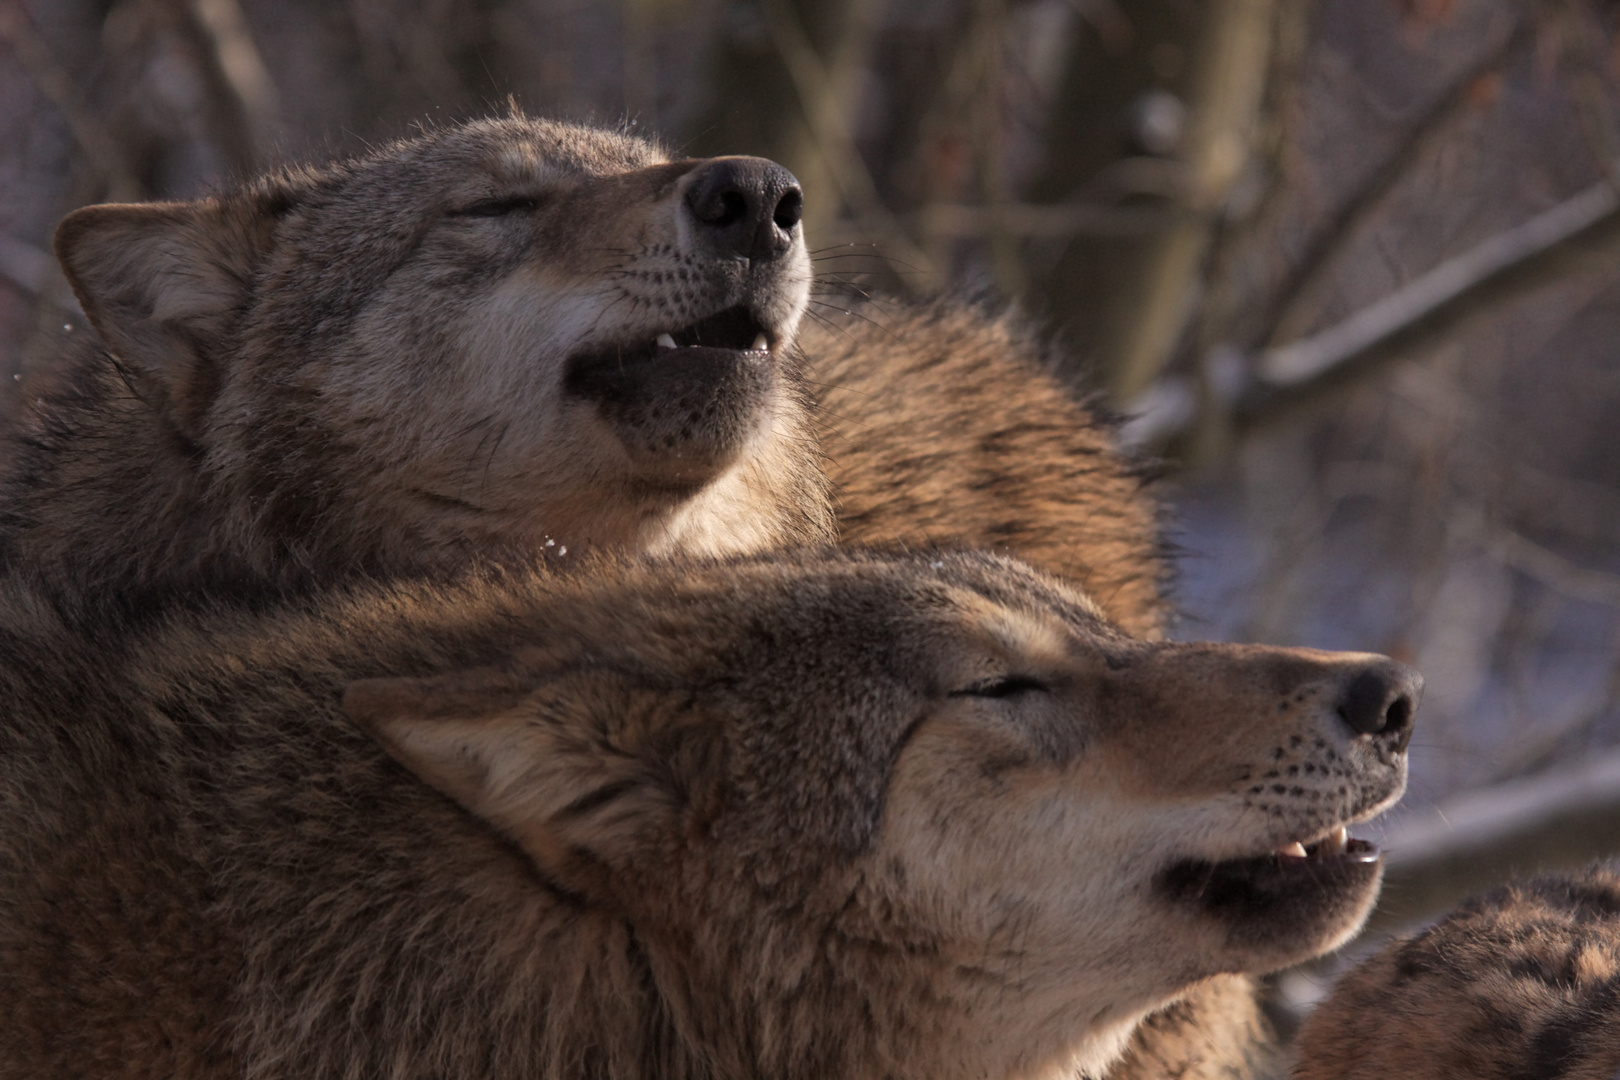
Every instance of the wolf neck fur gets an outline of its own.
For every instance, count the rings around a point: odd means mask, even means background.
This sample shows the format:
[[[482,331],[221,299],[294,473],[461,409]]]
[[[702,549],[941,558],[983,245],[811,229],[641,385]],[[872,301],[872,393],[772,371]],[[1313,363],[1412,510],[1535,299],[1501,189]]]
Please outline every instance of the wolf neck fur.
[[[370,579],[451,573],[473,561],[529,563],[570,546],[566,530],[547,531],[542,521],[526,539],[480,532],[473,513],[447,528],[443,508],[412,516],[411,499],[386,489],[367,490],[364,462],[349,470],[342,488],[333,479],[331,456],[346,450],[326,441],[278,457],[252,453],[252,440],[276,437],[259,418],[247,417],[230,438],[249,447],[231,453],[243,467],[218,468],[219,446],[200,445],[153,413],[160,410],[93,340],[86,340],[43,388],[42,403],[10,438],[9,465],[0,477],[0,569],[27,573],[69,593],[88,619],[117,614],[136,620],[177,603],[256,603]],[[794,445],[813,438],[803,414],[773,415],[749,455],[693,494],[637,512],[608,543],[656,553],[686,551],[721,554],[832,540],[833,526],[823,473],[797,465]],[[573,540],[576,554],[591,545]]]

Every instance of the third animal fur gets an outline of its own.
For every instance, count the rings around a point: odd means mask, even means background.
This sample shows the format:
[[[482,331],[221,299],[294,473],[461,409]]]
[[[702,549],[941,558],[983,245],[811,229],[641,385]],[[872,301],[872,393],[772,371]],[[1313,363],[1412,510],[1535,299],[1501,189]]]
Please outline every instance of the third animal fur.
[[[57,249],[98,336],[34,385],[0,482],[0,562],[107,649],[163,612],[230,602],[255,607],[341,585],[453,570],[470,561],[566,560],[592,548],[718,555],[817,540],[950,542],[1008,549],[1078,581],[1121,626],[1152,637],[1162,616],[1156,512],[1104,430],[1044,371],[1034,342],[1009,324],[952,306],[868,310],[866,322],[803,323],[812,281],[790,176],[759,160],[671,161],[658,147],[617,133],[508,117],[440,131],[323,169],[294,169],[202,203],[83,210],[63,224]],[[1265,1037],[1251,991],[1242,981],[1206,984],[1182,1008],[1148,1024],[1127,1075],[1210,1075],[1249,1068]]]
[[[1298,1039],[1294,1080],[1379,1080],[1396,1075],[1421,1080],[1612,1080],[1620,1071],[1620,864],[1612,863],[1565,875],[1548,875],[1506,885],[1466,901],[1431,926],[1393,940],[1340,978],[1326,999],[1307,1018]]]

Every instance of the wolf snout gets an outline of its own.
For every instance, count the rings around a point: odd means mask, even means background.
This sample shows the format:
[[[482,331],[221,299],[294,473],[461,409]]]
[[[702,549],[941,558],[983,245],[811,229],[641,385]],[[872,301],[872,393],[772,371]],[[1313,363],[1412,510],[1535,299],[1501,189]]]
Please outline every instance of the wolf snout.
[[[691,176],[685,196],[686,208],[695,222],[700,241],[716,254],[739,257],[752,261],[773,259],[786,253],[794,243],[794,232],[802,216],[802,194],[798,181],[787,169],[767,159],[752,157],[724,157],[703,165]]]
[[[1404,750],[1411,737],[1413,721],[1423,685],[1422,676],[1414,669],[1383,656],[1368,661],[1347,676],[1335,707],[1337,715],[1353,734],[1381,735],[1396,740],[1395,750]]]

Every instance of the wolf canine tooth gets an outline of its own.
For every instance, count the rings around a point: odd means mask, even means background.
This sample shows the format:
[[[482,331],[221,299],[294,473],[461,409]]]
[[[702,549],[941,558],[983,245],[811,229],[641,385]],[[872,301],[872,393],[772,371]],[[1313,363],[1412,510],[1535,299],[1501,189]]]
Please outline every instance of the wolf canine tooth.
[[[1295,841],[1279,849],[1278,854],[1292,857],[1303,858],[1307,857],[1307,853],[1303,845],[1299,842]]]
[[[751,351],[768,351],[769,345],[765,334],[761,331],[756,337],[750,347]]]
[[[668,333],[661,333],[657,337],[654,345],[665,348],[675,348],[676,344],[672,336]]]

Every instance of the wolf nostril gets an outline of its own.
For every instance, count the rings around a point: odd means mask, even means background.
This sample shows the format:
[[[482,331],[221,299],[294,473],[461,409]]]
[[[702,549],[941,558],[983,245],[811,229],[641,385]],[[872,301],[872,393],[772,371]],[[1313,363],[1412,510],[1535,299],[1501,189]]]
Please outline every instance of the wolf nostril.
[[[1390,660],[1383,660],[1365,667],[1354,675],[1346,685],[1337,707],[1337,713],[1347,726],[1356,734],[1381,734],[1399,737],[1400,749],[1409,741],[1416,704],[1422,685],[1421,677],[1414,670]]]
[[[790,230],[801,221],[803,210],[802,193],[795,187],[782,195],[776,206],[773,216],[774,223],[784,230]]]
[[[793,245],[792,232],[802,218],[802,193],[795,177],[782,166],[762,158],[736,157],[717,159],[699,167],[691,176],[684,200],[698,227],[699,242],[714,252],[752,260],[769,259],[781,255]]]

